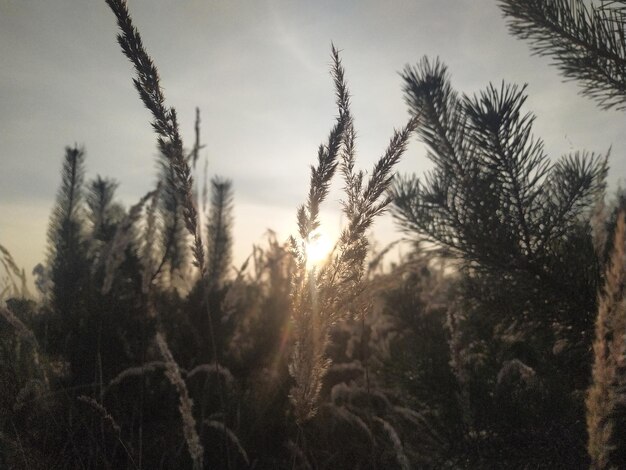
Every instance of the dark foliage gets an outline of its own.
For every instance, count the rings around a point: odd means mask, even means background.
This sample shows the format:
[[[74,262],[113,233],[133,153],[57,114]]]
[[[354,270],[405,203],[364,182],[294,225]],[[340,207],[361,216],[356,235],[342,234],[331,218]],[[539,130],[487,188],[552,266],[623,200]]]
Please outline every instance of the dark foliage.
[[[475,96],[460,96],[451,88],[446,68],[440,62],[424,59],[416,68],[407,68],[403,75],[409,110],[420,118],[419,133],[436,168],[422,182],[414,177],[398,180],[394,190],[396,218],[407,232],[436,243],[464,262],[459,297],[464,315],[461,325],[464,348],[477,347],[485,359],[476,364],[469,384],[475,432],[488,438],[481,446],[501,449],[504,454],[514,456],[518,447],[530,449],[537,462],[557,462],[566,448],[577,467],[585,461],[585,427],[581,419],[584,393],[589,383],[590,351],[601,265],[594,250],[591,232],[585,221],[596,200],[603,195],[608,159],[584,152],[566,156],[552,164],[545,155],[542,141],[531,134],[534,116],[521,110],[526,98],[522,89],[509,85],[493,86]]]
[[[332,56],[338,115],[312,169],[308,198],[296,213],[300,239],[281,244],[271,231],[239,269],[232,269],[233,195],[231,181],[213,177],[205,226],[201,227],[191,172],[200,156],[200,118],[196,109],[195,145],[185,153],[174,109],[166,106],[157,71],[131,21],[125,0],[107,0],[120,26],[119,43],[136,70],[135,87],[152,116],[159,147],[160,184],[126,212],[115,200],[116,181],[99,177],[84,185],[84,150],[67,147],[59,192],[50,222],[48,262],[37,269],[41,303],[29,300],[23,273],[2,245],[0,261],[10,280],[0,295],[0,467],[23,469],[76,468],[216,468],[299,469],[586,468],[590,463],[602,469],[604,455],[619,469],[623,455],[626,380],[622,339],[626,333],[621,209],[626,205],[623,193],[610,209],[603,206],[608,157],[581,152],[550,160],[532,131],[534,116],[524,111],[525,88],[502,83],[470,96],[455,93],[443,63],[426,59],[402,72],[411,119],[395,134],[368,178],[355,168],[355,132],[343,67],[333,45]],[[500,1],[515,34],[534,40],[540,52],[554,54],[568,77],[582,78],[588,92],[606,106],[623,106],[623,21],[624,8],[604,2],[598,9],[580,1]],[[343,211],[347,222],[328,261],[314,269],[307,265],[307,249],[320,228],[319,211],[337,169],[345,184]],[[407,256],[384,270],[380,260],[392,247],[373,253],[365,232],[392,201],[397,221],[414,242]],[[397,178],[390,194],[385,192],[413,129],[425,144],[434,168],[425,178]],[[599,432],[592,452],[586,432],[592,420]],[[601,380],[606,369],[612,374],[610,383]]]
[[[499,0],[501,9],[509,21],[510,30],[514,35],[530,41],[538,54],[549,55],[555,59],[556,64],[567,78],[580,80],[585,94],[596,100],[604,108],[616,107],[623,110],[626,106],[626,9],[622,1],[601,0],[599,5],[581,0]]]

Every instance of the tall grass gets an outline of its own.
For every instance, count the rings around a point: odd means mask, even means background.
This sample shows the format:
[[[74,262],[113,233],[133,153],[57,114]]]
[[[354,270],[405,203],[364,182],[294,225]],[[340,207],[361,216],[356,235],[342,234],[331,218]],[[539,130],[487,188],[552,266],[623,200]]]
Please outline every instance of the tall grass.
[[[331,74],[335,84],[338,112],[338,116],[326,143],[319,146],[317,165],[312,166],[308,199],[297,211],[298,239],[291,237],[291,243],[296,265],[293,281],[292,302],[292,318],[295,342],[290,365],[290,372],[296,383],[290,392],[297,420],[301,424],[315,415],[323,378],[331,363],[325,354],[331,328],[336,322],[364,313],[362,280],[365,270],[364,264],[368,249],[367,231],[377,216],[384,212],[390,200],[385,194],[393,176],[393,169],[404,151],[409,137],[418,122],[414,118],[401,130],[395,132],[383,156],[377,161],[368,180],[364,182],[364,172],[355,172],[355,130],[350,108],[350,99],[338,50],[333,45]],[[346,198],[342,206],[348,225],[342,230],[334,250],[327,263],[317,269],[308,267],[308,249],[320,231],[319,210],[327,195],[331,180],[339,165],[344,181]]]
[[[3,268],[4,272],[4,279],[0,279],[0,302],[4,299],[12,296],[16,297],[29,298],[31,295],[28,289],[25,270],[19,268],[9,251],[4,246],[0,245],[0,264]]]
[[[595,340],[593,345],[594,359],[592,374],[593,381],[587,396],[587,424],[589,436],[588,450],[592,460],[591,468],[595,469],[618,468],[623,463],[624,445],[620,438],[620,426],[624,424],[616,416],[619,406],[624,407],[626,378],[624,374],[626,370],[626,300],[625,296],[626,262],[625,250],[626,244],[626,213],[622,211],[618,213],[611,254],[606,267],[604,287],[599,294],[599,302],[595,328]]]
[[[121,50],[134,66],[134,85],[150,112],[159,148],[160,175],[158,185],[127,210],[115,201],[116,181],[100,177],[84,182],[85,150],[76,146],[65,149],[61,185],[50,225],[48,266],[39,270],[43,285],[51,285],[40,306],[26,297],[25,275],[5,248],[0,245],[0,302],[0,468],[311,468],[583,468],[591,454],[593,468],[619,468],[623,461],[626,315],[624,297],[625,214],[593,203],[604,193],[608,159],[576,153],[550,164],[539,140],[531,135],[533,116],[523,112],[526,96],[520,87],[501,85],[470,97],[454,93],[444,64],[426,59],[402,75],[412,118],[394,134],[369,173],[357,168],[357,135],[344,68],[334,44],[331,52],[337,116],[311,170],[308,194],[296,213],[297,234],[283,244],[270,230],[265,244],[256,246],[240,268],[232,269],[233,187],[229,179],[206,177],[202,195],[191,177],[201,153],[200,116],[196,108],[194,146],[185,150],[175,110],[167,105],[156,67],[146,51],[124,0],[105,0],[117,18]],[[388,266],[382,259],[396,244],[375,251],[368,231],[396,196],[397,214],[414,242],[402,258]],[[310,262],[312,246],[324,232],[320,212],[335,178],[343,184],[342,227],[330,255],[316,266]],[[426,144],[435,168],[424,181],[406,177],[389,190],[398,163],[414,131]],[[597,313],[591,377],[593,319]],[[583,413],[586,391],[588,448]]]
[[[189,453],[193,462],[193,470],[199,470],[203,468],[203,460],[204,450],[196,430],[196,423],[192,412],[193,402],[189,395],[186,384],[182,378],[178,365],[173,357],[171,352],[163,335],[159,333],[156,336],[156,342],[160,352],[165,361],[166,367],[166,376],[171,383],[176,388],[180,401],[179,408],[182,420],[184,435],[187,445]]]
[[[156,67],[144,48],[140,34],[133,24],[125,0],[106,0],[117,19],[121,32],[118,36],[118,40],[123,52],[133,65],[138,76],[133,82],[144,104],[150,111],[153,117],[152,127],[157,135],[157,142],[161,153],[168,159],[176,187],[181,195],[185,225],[194,240],[192,250],[194,257],[194,262],[203,276],[205,269],[204,248],[202,242],[198,222],[198,216],[192,193],[193,180],[187,159],[184,154],[182,141],[175,108],[165,106],[165,98],[161,88],[159,75]]]

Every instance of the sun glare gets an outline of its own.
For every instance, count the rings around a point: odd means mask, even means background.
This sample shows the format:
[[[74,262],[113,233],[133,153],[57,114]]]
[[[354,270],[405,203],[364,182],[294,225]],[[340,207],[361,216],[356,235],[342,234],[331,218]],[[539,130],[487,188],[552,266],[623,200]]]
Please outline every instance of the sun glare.
[[[310,242],[306,244],[307,264],[307,268],[310,270],[323,264],[330,253],[332,246],[328,237],[321,233],[316,233]]]

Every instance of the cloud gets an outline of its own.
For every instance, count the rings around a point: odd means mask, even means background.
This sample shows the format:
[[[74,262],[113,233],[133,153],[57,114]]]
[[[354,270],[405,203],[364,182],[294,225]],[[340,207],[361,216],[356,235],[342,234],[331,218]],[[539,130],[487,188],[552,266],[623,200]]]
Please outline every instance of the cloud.
[[[273,22],[272,34],[277,44],[300,64],[308,73],[318,74],[324,70],[313,60],[304,46],[301,39],[293,26],[293,20],[284,18],[283,14],[285,9],[280,6],[276,0],[270,0],[268,4]]]

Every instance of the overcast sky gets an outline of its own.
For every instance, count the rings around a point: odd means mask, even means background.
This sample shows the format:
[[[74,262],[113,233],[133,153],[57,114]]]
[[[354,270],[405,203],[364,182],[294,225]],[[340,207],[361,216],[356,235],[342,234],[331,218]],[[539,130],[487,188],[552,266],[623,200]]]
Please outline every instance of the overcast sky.
[[[475,93],[491,82],[528,83],[527,110],[536,113],[535,135],[543,138],[551,158],[582,149],[604,152],[612,145],[610,182],[614,183],[626,173],[625,113],[599,110],[592,101],[580,96],[575,82],[564,83],[549,59],[532,56],[527,44],[510,36],[494,0],[317,1],[239,0],[128,0],[131,14],[148,50],[158,66],[168,104],[178,110],[187,147],[192,145],[194,109],[198,105],[202,114],[203,158],[209,158],[209,174],[232,178],[235,191],[235,261],[240,262],[270,227],[283,239],[295,230],[295,209],[306,197],[310,163],[315,162],[317,146],[325,139],[335,116],[332,82],[328,75],[331,40],[342,52],[358,133],[358,163],[368,170],[385,147],[394,127],[401,127],[408,118],[398,72],[426,55],[439,56],[449,67],[454,87],[461,92]],[[66,145],[85,145],[87,180],[99,174],[119,180],[118,198],[128,207],[155,185],[155,138],[149,126],[150,115],[142,105],[131,83],[131,67],[114,39],[117,31],[113,15],[103,0],[0,0],[0,244],[4,244],[27,271],[44,258],[47,223],[59,183],[59,171]],[[421,174],[429,167],[422,143],[412,142],[399,170]],[[338,232],[340,192],[334,190],[325,207],[324,220],[331,233]],[[388,215],[375,224],[376,237],[381,244],[400,237]]]

